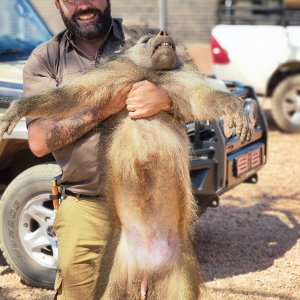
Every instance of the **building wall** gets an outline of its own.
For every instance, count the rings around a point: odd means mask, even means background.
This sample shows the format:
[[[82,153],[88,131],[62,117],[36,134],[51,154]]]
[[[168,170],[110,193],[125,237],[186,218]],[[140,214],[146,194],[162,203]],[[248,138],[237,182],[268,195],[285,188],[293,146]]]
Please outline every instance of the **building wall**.
[[[167,8],[168,12],[167,21],[167,31],[182,41],[191,43],[208,42],[211,30],[215,22],[215,16],[216,0],[168,0]],[[159,27],[159,0],[153,1],[129,0],[125,1],[121,0],[112,0],[112,11],[114,16],[119,16],[126,20],[139,23],[145,23],[150,26]]]
[[[209,44],[210,31],[214,24],[215,18],[215,9],[217,0],[168,0],[168,16],[167,29],[169,33],[178,40],[185,44],[192,58],[193,58],[201,72],[208,74],[212,74],[212,61]],[[145,1],[141,0],[111,0],[112,4],[112,16],[121,18],[129,24],[142,24],[157,28],[159,27],[159,0],[149,0]],[[53,0],[30,0],[44,19],[54,34],[64,29],[64,25],[56,8]]]
[[[215,9],[217,0],[168,0],[167,3],[168,10],[167,23],[167,30],[174,36],[183,42],[190,43],[207,43],[209,40],[210,32],[215,22]],[[128,23],[136,23],[149,25],[149,26],[159,28],[159,0],[149,0],[145,1],[141,0],[111,0],[112,4],[112,16],[123,18]],[[31,1],[44,18],[53,32],[58,32],[64,27],[54,4],[54,0],[31,0]]]

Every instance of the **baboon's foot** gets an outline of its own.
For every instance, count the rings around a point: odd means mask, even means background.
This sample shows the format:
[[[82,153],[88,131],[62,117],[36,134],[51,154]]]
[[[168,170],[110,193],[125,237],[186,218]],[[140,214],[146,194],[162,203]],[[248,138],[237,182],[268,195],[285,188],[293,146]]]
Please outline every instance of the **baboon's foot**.
[[[6,133],[10,135],[20,119],[19,118],[14,116],[10,116],[5,114],[0,119],[0,142],[2,139],[4,134]]]
[[[241,110],[241,111],[232,115],[227,115],[225,116],[224,125],[230,128],[231,128],[235,127],[236,131],[236,135],[240,138],[241,141],[250,141],[252,135],[254,131],[254,128],[253,123],[249,116],[247,112],[243,110]]]
[[[11,102],[10,106],[6,112],[4,113],[0,119],[0,141],[2,140],[4,133],[6,133],[10,135],[17,124],[18,122],[22,117],[19,110],[20,110],[21,107],[19,102],[18,104],[18,101],[15,101]]]

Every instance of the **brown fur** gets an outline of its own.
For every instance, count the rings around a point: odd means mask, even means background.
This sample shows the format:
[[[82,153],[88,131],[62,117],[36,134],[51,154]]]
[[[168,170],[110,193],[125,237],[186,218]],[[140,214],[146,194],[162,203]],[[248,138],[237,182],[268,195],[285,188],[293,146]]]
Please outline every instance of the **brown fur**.
[[[130,299],[197,300],[199,293],[200,274],[198,263],[191,244],[192,225],[195,215],[195,205],[191,191],[189,172],[188,140],[182,121],[217,118],[225,115],[228,124],[235,125],[242,140],[250,138],[252,129],[248,118],[243,108],[243,100],[232,96],[220,85],[218,89],[211,80],[201,75],[187,58],[184,49],[179,47],[174,51],[175,46],[171,38],[162,32],[155,36],[145,37],[114,60],[64,86],[46,94],[22,99],[13,103],[1,120],[0,135],[7,131],[11,132],[17,121],[23,116],[45,117],[70,115],[85,106],[103,107],[108,99],[114,96],[120,88],[128,84],[143,80],[150,80],[166,91],[173,100],[173,109],[169,112],[163,112],[145,119],[131,120],[125,110],[107,120],[102,127],[103,139],[109,141],[106,155],[100,154],[99,159],[106,162],[106,172],[107,200],[110,205],[111,220],[113,224],[100,269],[101,286],[97,289],[98,298],[103,299],[123,300]],[[156,47],[160,44],[167,42],[173,47]]]

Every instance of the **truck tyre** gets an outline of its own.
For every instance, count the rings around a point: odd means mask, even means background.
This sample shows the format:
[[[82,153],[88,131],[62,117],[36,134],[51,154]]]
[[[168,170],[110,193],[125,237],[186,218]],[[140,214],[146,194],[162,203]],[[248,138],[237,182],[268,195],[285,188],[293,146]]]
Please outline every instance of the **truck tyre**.
[[[3,255],[12,269],[20,276],[23,281],[32,286],[46,288],[53,288],[55,278],[57,261],[57,250],[55,234],[52,228],[54,217],[54,211],[49,196],[51,189],[51,181],[55,175],[61,174],[58,165],[49,163],[32,167],[19,174],[8,186],[2,196],[0,203],[0,244]]]
[[[275,89],[272,98],[272,112],[274,120],[281,130],[288,132],[300,132],[300,73],[295,75],[289,76],[282,80]]]

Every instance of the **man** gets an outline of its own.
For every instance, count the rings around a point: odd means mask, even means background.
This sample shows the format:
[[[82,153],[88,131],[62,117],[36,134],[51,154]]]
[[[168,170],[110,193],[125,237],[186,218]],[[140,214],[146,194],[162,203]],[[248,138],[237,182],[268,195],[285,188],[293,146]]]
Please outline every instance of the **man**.
[[[105,109],[100,111],[88,108],[84,108],[74,116],[59,120],[53,119],[42,119],[28,120],[28,134],[30,148],[35,155],[42,156],[52,152],[63,172],[59,178],[59,182],[63,188],[65,197],[58,211],[55,221],[55,227],[58,240],[59,256],[58,269],[55,287],[58,299],[93,299],[93,291],[98,279],[97,274],[107,230],[106,209],[102,198],[101,173],[101,168],[98,164],[97,157],[105,145],[101,144],[101,138],[97,129],[105,119],[126,107],[129,111],[129,116],[136,118],[146,117],[155,114],[161,110],[167,110],[170,106],[170,100],[165,93],[150,82],[144,81],[130,86],[122,87],[115,98],[110,101]],[[29,96],[35,93],[41,93],[67,82],[93,68],[107,55],[117,50],[124,40],[124,36],[121,21],[111,18],[109,0],[54,0],[67,29],[33,51],[24,70],[24,96]]]

